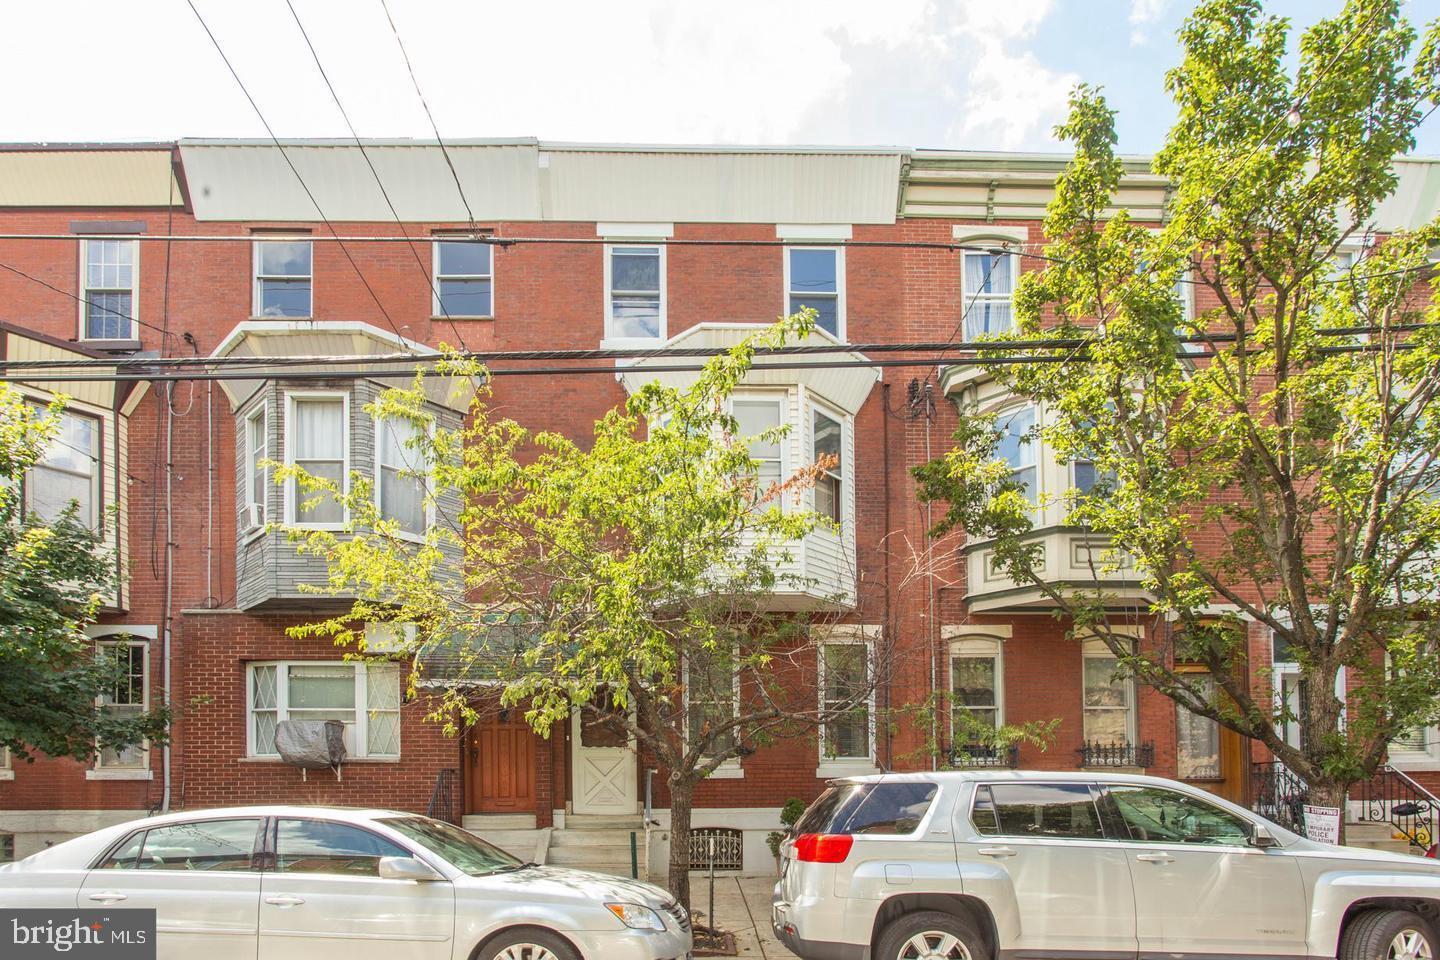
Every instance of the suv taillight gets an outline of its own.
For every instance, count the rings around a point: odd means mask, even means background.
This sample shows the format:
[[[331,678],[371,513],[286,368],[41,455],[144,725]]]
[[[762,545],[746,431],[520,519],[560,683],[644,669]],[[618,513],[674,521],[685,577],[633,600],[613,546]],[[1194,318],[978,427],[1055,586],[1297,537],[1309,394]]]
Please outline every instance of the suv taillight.
[[[799,835],[794,842],[796,858],[802,862],[831,863],[840,863],[845,861],[853,845],[853,836],[846,834],[838,835],[813,833]]]

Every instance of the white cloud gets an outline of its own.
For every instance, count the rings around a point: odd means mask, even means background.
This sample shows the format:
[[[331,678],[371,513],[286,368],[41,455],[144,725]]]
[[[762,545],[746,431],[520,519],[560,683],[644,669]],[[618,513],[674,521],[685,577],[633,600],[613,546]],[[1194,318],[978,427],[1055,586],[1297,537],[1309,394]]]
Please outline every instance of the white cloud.
[[[604,5],[588,0],[535,0],[527,4],[476,3],[471,0],[390,0],[391,8],[443,135],[451,137],[523,136],[604,141],[892,143],[966,147],[1036,146],[1045,143],[1074,77],[1042,65],[1027,47],[1052,10],[1052,0],[724,0],[632,0]],[[97,4],[90,0],[50,0],[17,8],[0,40],[0,83],[26,94],[7,101],[7,139],[106,139],[265,135],[261,126],[186,6],[169,0],[134,0],[129,4]],[[280,136],[345,136],[347,132],[282,0],[197,0],[198,6]],[[430,136],[430,132],[377,1],[296,0],[296,8],[362,136]],[[61,37],[67,62],[106,63],[125,50],[124,91],[120,96],[104,72],[53,69]]]
[[[1149,29],[1160,19],[1168,5],[1168,0],[1131,0],[1128,21],[1131,28],[1130,43],[1135,46],[1147,44],[1149,38]]]

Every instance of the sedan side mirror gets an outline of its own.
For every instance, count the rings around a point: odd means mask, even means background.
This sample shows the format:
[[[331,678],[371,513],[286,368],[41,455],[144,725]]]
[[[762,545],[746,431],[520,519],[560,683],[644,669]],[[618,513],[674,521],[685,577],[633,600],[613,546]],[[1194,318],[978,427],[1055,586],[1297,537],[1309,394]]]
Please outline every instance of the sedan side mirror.
[[[1255,824],[1249,842],[1250,846],[1262,849],[1272,848],[1279,846],[1278,842],[1266,826],[1259,824]]]
[[[416,881],[417,882],[431,882],[444,880],[443,876],[429,865],[418,859],[411,857],[381,857],[378,863],[378,876],[383,879]]]

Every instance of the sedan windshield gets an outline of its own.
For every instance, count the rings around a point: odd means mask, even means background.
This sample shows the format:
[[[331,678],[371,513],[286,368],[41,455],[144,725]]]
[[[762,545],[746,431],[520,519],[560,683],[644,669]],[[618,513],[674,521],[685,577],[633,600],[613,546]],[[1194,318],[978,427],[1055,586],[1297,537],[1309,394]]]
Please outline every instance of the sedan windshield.
[[[468,832],[443,822],[422,817],[387,819],[380,822],[404,835],[468,875],[479,876],[521,867],[521,861],[495,846]]]

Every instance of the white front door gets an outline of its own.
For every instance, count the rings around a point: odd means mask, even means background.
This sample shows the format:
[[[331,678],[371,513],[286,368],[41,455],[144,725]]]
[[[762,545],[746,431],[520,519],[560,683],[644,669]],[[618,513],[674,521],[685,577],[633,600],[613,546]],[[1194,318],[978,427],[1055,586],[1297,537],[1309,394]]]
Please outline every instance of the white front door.
[[[638,796],[638,762],[633,740],[617,725],[597,720],[593,712],[577,710],[572,716],[573,813],[581,814],[632,815],[637,812]]]

